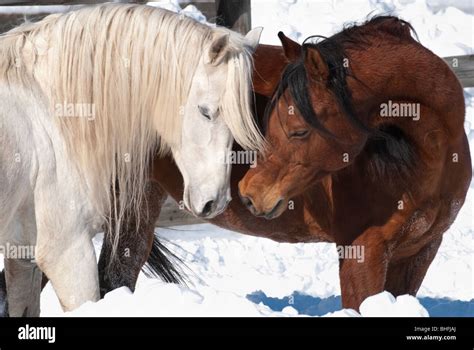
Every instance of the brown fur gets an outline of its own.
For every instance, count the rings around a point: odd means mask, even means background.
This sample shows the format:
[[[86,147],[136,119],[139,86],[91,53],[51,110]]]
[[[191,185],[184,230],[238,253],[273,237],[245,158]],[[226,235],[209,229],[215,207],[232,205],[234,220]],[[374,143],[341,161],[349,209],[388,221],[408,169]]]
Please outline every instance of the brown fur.
[[[270,145],[267,157],[254,169],[250,169],[239,184],[239,190],[253,213],[272,218],[284,213],[289,198],[303,196],[304,206],[327,235],[339,245],[359,245],[365,247],[365,262],[359,263],[353,259],[340,259],[340,276],[343,306],[357,309],[366,297],[387,290],[395,294],[416,294],[441,242],[443,234],[453,222],[464,201],[471,178],[471,164],[468,145],[463,127],[465,110],[462,88],[454,74],[444,62],[409,36],[404,25],[392,19],[366,25],[357,35],[363,36],[364,44],[360,47],[348,43],[346,50],[352,73],[347,81],[357,116],[370,128],[378,130],[388,126],[398,129],[417,157],[406,178],[395,172],[374,178],[370,173],[373,160],[369,142],[373,142],[368,135],[349,123],[334,96],[327,88],[328,67],[316,47],[307,47],[304,59],[309,81],[313,108],[327,130],[336,135],[338,139],[323,137],[303,120],[298,110],[292,115],[287,111],[293,100],[287,90],[278,102],[270,117],[266,135]],[[379,116],[381,103],[389,100],[400,102],[411,101],[421,104],[421,119],[416,122],[406,118],[383,118]],[[308,130],[308,135],[303,138],[290,137],[300,129]],[[326,208],[314,209],[317,202],[326,203]],[[454,153],[459,155],[458,163],[451,161]],[[345,153],[349,155],[349,162],[342,161]],[[322,192],[319,184],[329,184]],[[401,199],[404,208],[398,208]]]

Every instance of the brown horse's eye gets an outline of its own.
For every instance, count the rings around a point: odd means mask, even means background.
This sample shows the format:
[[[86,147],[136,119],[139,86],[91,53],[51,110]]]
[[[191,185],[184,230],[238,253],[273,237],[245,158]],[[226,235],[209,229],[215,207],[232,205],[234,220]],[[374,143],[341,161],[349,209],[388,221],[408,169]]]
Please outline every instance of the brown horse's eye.
[[[299,130],[297,131],[291,132],[289,135],[290,138],[304,138],[309,134],[309,130]]]

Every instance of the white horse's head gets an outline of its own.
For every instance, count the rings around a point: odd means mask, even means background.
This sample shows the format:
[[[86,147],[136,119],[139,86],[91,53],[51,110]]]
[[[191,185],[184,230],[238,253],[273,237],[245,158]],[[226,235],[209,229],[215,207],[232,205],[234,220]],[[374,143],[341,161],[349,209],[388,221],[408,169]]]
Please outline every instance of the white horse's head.
[[[223,30],[216,32],[209,46],[204,53],[194,75],[186,105],[184,106],[183,115],[181,142],[170,149],[184,179],[184,204],[196,216],[208,218],[214,217],[223,211],[231,199],[230,192],[230,176],[231,166],[226,160],[226,154],[231,151],[234,138],[244,147],[253,148],[261,142],[251,111],[251,75],[253,67],[250,55],[257,47],[261,32],[260,28],[251,31],[243,38],[244,42],[239,53],[231,41],[235,35]]]
[[[72,105],[86,103],[94,108],[94,119],[56,117],[71,159],[80,169],[94,205],[103,216],[113,214],[117,232],[128,208],[133,208],[138,217],[145,190],[151,155],[158,150],[162,154],[172,153],[184,179],[185,187],[184,204],[197,216],[212,217],[223,211],[230,198],[229,190],[230,166],[226,160],[234,139],[245,149],[260,150],[264,142],[253,117],[251,100],[252,54],[258,44],[261,29],[257,29],[244,36],[224,28],[214,28],[197,22],[191,18],[148,6],[117,4],[106,4],[82,9],[65,14],[50,16],[41,22],[23,26],[9,34],[12,54],[5,67],[14,66],[17,48],[24,46],[24,55],[35,66],[16,70],[20,72],[34,71],[39,83],[50,99],[52,110],[56,110],[56,105],[65,103]],[[48,43],[48,54],[39,54],[34,45]],[[120,188],[119,196],[110,203],[111,189]]]

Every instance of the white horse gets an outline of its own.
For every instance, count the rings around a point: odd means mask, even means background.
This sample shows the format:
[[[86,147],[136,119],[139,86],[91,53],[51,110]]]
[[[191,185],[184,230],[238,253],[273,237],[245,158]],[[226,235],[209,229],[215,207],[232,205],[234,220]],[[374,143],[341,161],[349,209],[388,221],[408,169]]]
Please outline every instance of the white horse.
[[[184,203],[196,216],[211,217],[222,211],[230,199],[229,188],[230,166],[218,160],[231,148],[234,139],[244,147],[259,150],[265,145],[252,116],[250,99],[252,64],[251,54],[259,42],[260,30],[252,31],[245,37],[222,28],[211,28],[188,18],[148,6],[110,4],[84,8],[70,13],[49,16],[38,23],[26,24],[0,36],[0,245],[28,246],[36,244],[35,261],[28,256],[4,257],[10,316],[38,316],[41,270],[50,279],[64,309],[71,310],[85,302],[98,300],[99,294],[96,260],[91,238],[106,223],[116,225],[114,232],[119,232],[124,212],[141,202],[149,157],[158,150],[163,153],[171,152],[183,176],[185,184]]]

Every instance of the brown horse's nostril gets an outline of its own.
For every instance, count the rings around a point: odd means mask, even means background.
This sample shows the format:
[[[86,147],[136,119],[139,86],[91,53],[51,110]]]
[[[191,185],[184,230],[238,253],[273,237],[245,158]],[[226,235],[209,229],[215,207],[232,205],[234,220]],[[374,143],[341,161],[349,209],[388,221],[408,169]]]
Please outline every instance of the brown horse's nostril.
[[[264,214],[264,217],[269,220],[274,218],[275,217],[277,212],[279,211],[280,207],[283,203],[283,199],[281,198],[270,211]]]
[[[238,193],[242,203],[243,203],[245,207],[253,213],[255,212],[255,208],[252,200],[251,197],[242,195],[239,189]]]
[[[255,208],[252,201],[250,197],[241,197],[242,202],[249,210],[254,211],[255,209]]]

